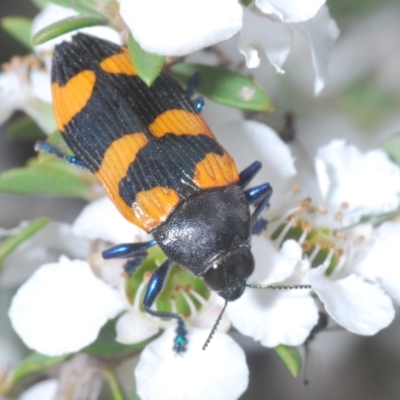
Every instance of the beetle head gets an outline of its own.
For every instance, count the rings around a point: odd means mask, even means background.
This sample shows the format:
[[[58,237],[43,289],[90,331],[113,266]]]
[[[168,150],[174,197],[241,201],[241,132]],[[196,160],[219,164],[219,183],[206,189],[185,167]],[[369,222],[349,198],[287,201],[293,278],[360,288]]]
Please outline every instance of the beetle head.
[[[247,278],[251,275],[254,270],[254,259],[249,247],[245,246],[235,249],[215,260],[212,265],[203,276],[206,283],[211,289],[217,291],[221,297],[228,301],[233,301],[239,298],[243,293],[246,287]]]

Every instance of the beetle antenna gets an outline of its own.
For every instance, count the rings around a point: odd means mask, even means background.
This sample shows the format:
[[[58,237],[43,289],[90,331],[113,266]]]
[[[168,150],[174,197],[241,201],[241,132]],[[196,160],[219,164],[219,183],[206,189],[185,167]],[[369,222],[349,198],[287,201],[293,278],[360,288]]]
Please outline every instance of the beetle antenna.
[[[257,289],[311,289],[311,285],[307,284],[302,284],[282,285],[277,285],[273,284],[269,285],[268,285],[246,284],[247,287]]]
[[[228,302],[229,301],[225,301],[225,304],[216,321],[214,324],[212,329],[207,339],[202,348],[204,350],[206,349],[212,338],[216,330],[224,312],[227,306]]]

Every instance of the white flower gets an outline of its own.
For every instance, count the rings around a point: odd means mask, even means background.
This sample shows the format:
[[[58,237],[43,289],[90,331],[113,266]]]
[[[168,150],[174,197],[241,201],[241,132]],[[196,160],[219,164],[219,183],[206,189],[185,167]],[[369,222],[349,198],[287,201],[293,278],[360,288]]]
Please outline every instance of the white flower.
[[[237,0],[210,0],[199,2],[190,2],[183,0],[177,0],[166,2],[162,0],[149,0],[145,2],[126,0],[120,0],[120,13],[135,38],[145,50],[156,54],[177,56],[184,55],[228,39],[241,30],[239,45],[240,52],[245,56],[247,67],[252,69],[260,65],[258,51],[262,49],[278,72],[283,72],[282,67],[291,49],[294,34],[299,35],[306,43],[309,48],[316,73],[315,93],[319,93],[328,80],[327,72],[328,56],[331,46],[338,36],[338,28],[331,18],[323,0],[305,2],[297,0],[289,2],[266,0],[256,1],[255,6],[250,8],[240,6]]]
[[[50,91],[50,79],[48,71],[41,66],[39,60],[32,55],[24,57],[15,57],[8,63],[3,66],[4,71],[0,73],[0,124],[5,123],[16,110],[24,111],[28,115],[36,122],[45,133],[50,134],[56,129],[56,126],[51,107],[49,103],[51,98]]]
[[[171,327],[159,338],[146,347],[141,355],[140,360],[135,372],[137,382],[138,394],[143,400],[157,399],[161,398],[165,400],[182,400],[186,399],[197,400],[216,398],[223,400],[237,399],[245,390],[248,384],[248,369],[243,351],[228,335],[216,332],[208,348],[204,352],[202,349],[204,338],[209,332],[205,330],[195,329],[189,332],[189,338],[188,351],[181,357],[175,355],[170,346],[174,336],[174,331]]]
[[[308,183],[317,182],[318,186],[311,190],[314,194],[321,190],[314,202],[298,190],[302,188],[293,181],[293,159],[283,144],[270,129],[259,123],[249,121],[233,124],[217,127],[216,131],[223,143],[239,162],[241,168],[250,164],[249,155],[263,162],[263,168],[255,185],[270,180],[274,191],[267,216],[270,222],[266,233],[270,242],[264,238],[253,238],[253,250],[256,260],[256,270],[248,282],[266,284],[279,282],[288,283],[312,283],[312,290],[325,305],[326,310],[332,318],[347,329],[358,334],[371,335],[390,324],[394,316],[393,305],[383,286],[368,281],[373,275],[375,282],[388,282],[394,273],[384,280],[377,271],[367,273],[368,267],[363,268],[364,276],[359,272],[361,259],[367,260],[371,250],[370,244],[372,227],[363,225],[349,228],[349,223],[359,223],[360,216],[383,213],[394,210],[399,206],[400,180],[400,170],[379,150],[361,154],[359,150],[342,142],[333,142],[318,152],[316,172],[317,180],[311,176]],[[316,320],[317,304],[304,299],[310,295],[308,291],[279,292],[259,291],[248,289],[241,298],[227,308],[235,328],[269,346],[279,344],[298,344],[303,342]],[[376,242],[376,257],[386,258]],[[395,253],[395,244],[391,242],[391,251]],[[371,194],[375,185],[378,190]]]
[[[78,260],[71,261],[65,257],[61,257],[58,263],[47,264],[41,267],[26,283],[22,285],[13,299],[9,312],[10,319],[15,330],[27,346],[41,353],[52,356],[64,354],[77,351],[95,341],[100,330],[107,320],[114,318],[123,308],[122,300],[118,293],[94,275],[90,267],[86,262]]]
[[[33,385],[27,390],[20,395],[19,400],[49,400],[54,399],[58,386],[57,380],[53,379],[48,379],[43,381],[42,381]]]

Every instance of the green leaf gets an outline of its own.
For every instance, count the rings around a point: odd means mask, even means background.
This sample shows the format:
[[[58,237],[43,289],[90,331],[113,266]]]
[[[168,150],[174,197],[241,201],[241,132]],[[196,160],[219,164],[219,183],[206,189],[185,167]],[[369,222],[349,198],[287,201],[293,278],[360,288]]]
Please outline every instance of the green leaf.
[[[130,351],[140,350],[144,348],[147,344],[153,341],[159,335],[156,335],[142,342],[130,345],[126,345],[116,342],[115,338],[116,334],[115,327],[116,319],[109,321],[105,325],[101,330],[97,339],[95,342],[81,351],[93,355],[97,356],[114,355],[120,353]]]
[[[302,365],[302,361],[300,353],[296,347],[280,345],[274,348],[274,349],[277,354],[281,359],[293,377],[297,377],[301,371]]]
[[[36,160],[32,160],[26,167],[12,169],[0,175],[0,191],[17,194],[52,194],[89,199],[93,197],[88,184],[84,182],[80,175],[81,171],[65,162],[56,159],[53,157],[45,162],[40,163]]]
[[[106,25],[107,23],[106,19],[100,16],[94,15],[78,15],[76,16],[70,17],[63,20],[50,25],[44,28],[38,32],[33,36],[32,41],[33,45],[38,45],[44,43],[61,35],[81,28],[102,25]]]
[[[1,20],[1,27],[17,40],[24,45],[30,50],[32,49],[31,34],[32,22],[30,19],[22,17],[6,17]]]
[[[110,368],[104,368],[102,372],[110,390],[111,394],[113,400],[125,400],[122,390],[118,381],[112,369]]]
[[[171,67],[171,72],[173,77],[185,87],[189,78],[195,73],[199,73],[200,77],[200,81],[199,85],[196,89],[197,92],[217,102],[240,109],[256,111],[272,111],[273,109],[270,99],[266,92],[255,82],[249,77],[218,67],[196,64],[180,63]]]
[[[33,119],[27,116],[22,116],[10,125],[7,131],[7,135],[10,139],[18,141],[27,141],[42,140],[46,139],[46,135],[40,128]]]
[[[40,372],[59,363],[63,361],[69,357],[69,354],[55,357],[51,357],[40,354],[34,352],[22,361],[14,371],[11,376],[9,380],[9,385],[13,386],[25,377],[31,374]]]
[[[161,71],[164,63],[165,57],[147,52],[140,47],[139,43],[135,40],[131,34],[129,34],[128,41],[128,45],[129,53],[131,61],[134,66],[136,70],[138,75],[141,79],[147,86],[151,86]]]
[[[400,133],[394,135],[384,142],[381,146],[382,150],[386,152],[390,159],[395,163],[399,165],[400,165]]]
[[[32,221],[28,223],[28,224],[22,231],[15,235],[11,236],[4,240],[0,244],[0,263],[18,247],[19,245],[32,236],[38,231],[43,228],[48,224],[49,220],[45,218],[41,218]]]

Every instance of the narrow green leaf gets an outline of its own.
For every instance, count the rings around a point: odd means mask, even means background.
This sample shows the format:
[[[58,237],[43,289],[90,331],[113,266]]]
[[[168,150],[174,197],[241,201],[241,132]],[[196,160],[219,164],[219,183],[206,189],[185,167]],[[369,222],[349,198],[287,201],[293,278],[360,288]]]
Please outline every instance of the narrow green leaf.
[[[20,141],[25,141],[44,140],[46,137],[45,133],[43,132],[33,119],[27,116],[22,116],[10,125],[7,131],[7,135],[10,139]]]
[[[138,75],[141,79],[147,86],[151,86],[161,71],[165,60],[165,56],[161,56],[156,54],[149,53],[142,49],[137,41],[133,37],[130,33],[129,35],[128,40],[128,46],[130,58],[133,65],[134,65]]]
[[[107,23],[106,19],[100,16],[90,15],[79,15],[71,17],[62,20],[50,25],[44,28],[38,32],[33,36],[32,41],[33,45],[38,45],[44,43],[61,35],[78,29],[86,27],[102,25],[106,25]]]
[[[17,40],[25,46],[30,50],[32,49],[31,34],[32,22],[30,19],[22,17],[6,17],[1,20],[1,27]]]
[[[197,92],[217,102],[240,109],[256,111],[272,111],[273,109],[270,99],[266,92],[255,82],[249,77],[218,67],[196,64],[180,63],[171,67],[171,72],[173,77],[185,87],[189,78],[195,73],[200,74],[200,81],[199,85],[196,89]]]
[[[63,361],[69,357],[69,354],[55,357],[51,357],[40,354],[34,352],[22,361],[14,371],[11,376],[9,380],[10,386],[13,386],[25,377],[31,374],[40,372],[59,363]]]
[[[113,371],[109,368],[104,368],[103,371],[103,375],[107,383],[110,390],[111,394],[113,400],[125,400],[122,390],[118,381]]]
[[[32,161],[25,167],[12,169],[0,175],[0,191],[18,194],[52,194],[89,199],[93,197],[88,184],[84,182],[80,175],[81,171],[53,157],[54,158],[42,163],[38,163],[36,159]]]
[[[293,377],[297,377],[301,371],[302,365],[302,361],[300,353],[296,347],[280,345],[274,348],[274,349],[277,354],[281,359],[287,368],[290,373]]]
[[[0,243],[0,263],[18,247],[19,245],[32,236],[38,231],[43,228],[48,224],[49,220],[45,218],[42,218],[31,221],[28,224],[22,231],[15,235],[7,238]]]
[[[100,356],[113,355],[124,352],[131,351],[139,350],[143,349],[146,345],[155,339],[159,335],[156,335],[142,342],[130,345],[126,345],[116,342],[115,338],[116,334],[115,327],[116,319],[109,321],[105,325],[101,330],[98,337],[95,342],[84,349],[82,351],[91,355]]]

